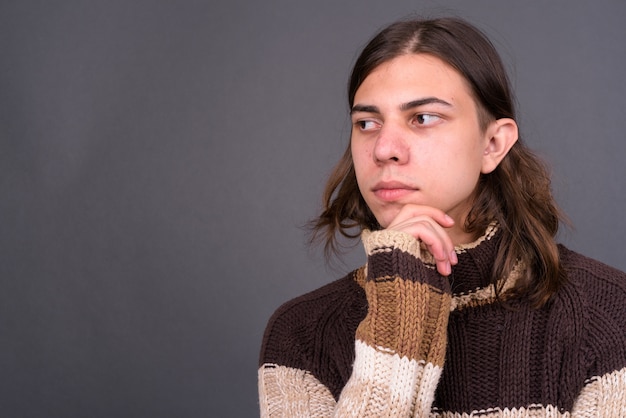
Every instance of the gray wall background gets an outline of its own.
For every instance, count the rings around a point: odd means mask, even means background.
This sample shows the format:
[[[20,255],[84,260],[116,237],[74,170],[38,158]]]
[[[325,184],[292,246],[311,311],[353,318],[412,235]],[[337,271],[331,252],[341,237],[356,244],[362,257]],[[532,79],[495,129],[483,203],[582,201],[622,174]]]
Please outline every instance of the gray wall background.
[[[491,36],[507,62],[518,95],[523,137],[553,166],[555,194],[576,228],[562,233],[561,240],[573,248],[625,271],[626,85],[624,78],[626,62],[626,1],[401,1],[351,0],[340,2],[209,0],[59,1],[3,0],[0,4],[0,417],[240,417],[257,415],[256,373],[258,352],[265,323],[275,308],[288,299],[335,279],[363,261],[360,247],[349,253],[344,264],[326,268],[319,252],[307,248],[301,226],[317,212],[324,180],[348,141],[349,130],[344,93],[349,71],[358,51],[381,26],[412,13],[431,15],[454,14],[468,18]]]

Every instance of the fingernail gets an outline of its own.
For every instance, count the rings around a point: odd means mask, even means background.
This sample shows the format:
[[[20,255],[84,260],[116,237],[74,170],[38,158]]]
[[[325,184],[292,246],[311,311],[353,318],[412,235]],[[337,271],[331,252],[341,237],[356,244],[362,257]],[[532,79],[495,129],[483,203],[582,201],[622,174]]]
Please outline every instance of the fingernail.
[[[458,258],[456,253],[455,250],[452,250],[450,254],[450,259],[453,265],[458,263]]]

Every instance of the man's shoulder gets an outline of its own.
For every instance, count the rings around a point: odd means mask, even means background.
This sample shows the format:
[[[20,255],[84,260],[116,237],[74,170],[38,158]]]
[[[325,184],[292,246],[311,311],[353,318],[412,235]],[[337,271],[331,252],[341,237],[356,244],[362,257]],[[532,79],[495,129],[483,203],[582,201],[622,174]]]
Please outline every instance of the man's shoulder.
[[[609,375],[626,367],[626,304],[626,273],[599,261],[561,247],[561,258],[569,279],[563,291],[556,295],[561,310],[558,321],[561,332],[582,336],[585,358],[593,363],[588,378]]]
[[[287,354],[301,356],[308,356],[309,351],[320,345],[323,340],[342,338],[353,339],[356,328],[365,316],[367,312],[367,302],[364,291],[357,281],[358,274],[362,274],[362,269],[358,269],[341,278],[312,291],[290,300],[279,307],[270,318],[266,327],[261,355],[261,362],[272,362],[283,363],[280,358]]]
[[[608,294],[620,298],[626,295],[626,273],[602,262],[578,253],[560,245],[559,248],[561,259],[568,276],[569,280],[572,285],[584,288],[588,295],[605,294],[608,287],[613,290]]]
[[[366,307],[366,299],[363,289],[358,283],[357,278],[361,269],[358,269],[336,280],[288,301],[280,306],[274,313],[268,323],[268,328],[278,326],[289,329],[297,328],[315,323],[325,316],[336,316],[349,315],[350,310],[360,306]],[[346,309],[348,312],[342,314]]]
[[[561,259],[567,275],[567,280],[564,286],[556,295],[556,306],[562,313],[560,322],[574,326],[577,320],[579,326],[585,329],[592,330],[596,338],[600,335],[607,335],[618,338],[626,345],[626,306],[624,302],[626,298],[626,273],[597,260],[560,246]]]

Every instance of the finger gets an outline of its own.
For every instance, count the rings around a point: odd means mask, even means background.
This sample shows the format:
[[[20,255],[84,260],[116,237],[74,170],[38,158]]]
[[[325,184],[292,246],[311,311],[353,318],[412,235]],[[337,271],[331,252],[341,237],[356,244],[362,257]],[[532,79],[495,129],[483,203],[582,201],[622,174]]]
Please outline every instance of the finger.
[[[453,246],[450,238],[445,230],[431,218],[427,216],[421,216],[412,218],[394,226],[392,229],[402,231],[410,234],[425,244],[427,250],[433,255],[438,271],[445,276],[451,274],[451,265],[456,261],[451,258],[454,253]]]
[[[423,216],[419,217],[409,219],[400,224],[396,225],[390,229],[406,232],[425,243],[433,255],[438,260],[450,259],[454,249],[454,245],[446,230],[429,217]]]
[[[455,251],[449,249],[452,245],[446,237],[437,236],[435,237],[425,234],[420,238],[434,258],[437,269],[442,275],[447,276],[451,274],[451,271],[453,262],[451,255]]]

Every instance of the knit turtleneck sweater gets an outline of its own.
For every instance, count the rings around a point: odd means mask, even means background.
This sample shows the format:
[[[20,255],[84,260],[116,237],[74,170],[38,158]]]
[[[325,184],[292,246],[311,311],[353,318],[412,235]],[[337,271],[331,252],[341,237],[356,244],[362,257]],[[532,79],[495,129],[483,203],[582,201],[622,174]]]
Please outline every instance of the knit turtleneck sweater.
[[[291,301],[279,308],[269,321],[263,341],[258,375],[261,417],[626,417],[626,274],[559,246],[560,255],[569,280],[543,307],[536,309],[524,300],[509,300],[506,307],[497,300],[491,281],[491,268],[501,236],[496,227],[490,227],[484,236],[472,244],[455,248],[459,261],[448,278],[441,276],[435,269],[432,257],[411,235],[393,231],[364,231],[362,238],[367,255],[367,264],[343,278]],[[517,270],[504,280],[504,288],[515,285]]]

